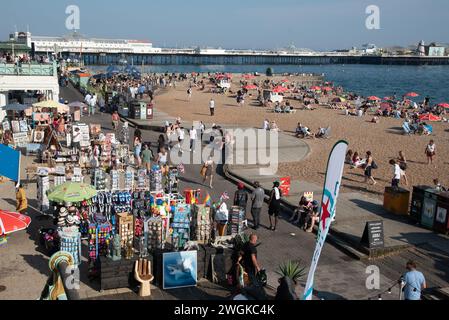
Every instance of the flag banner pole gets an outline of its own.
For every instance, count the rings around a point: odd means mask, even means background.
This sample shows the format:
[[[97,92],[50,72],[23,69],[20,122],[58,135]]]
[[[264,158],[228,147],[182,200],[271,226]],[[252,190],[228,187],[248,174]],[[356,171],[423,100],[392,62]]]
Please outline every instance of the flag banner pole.
[[[314,288],[314,277],[315,273],[321,253],[323,247],[327,237],[331,223],[335,216],[336,210],[336,206],[340,188],[344,168],[346,152],[349,144],[343,140],[336,143],[331,152],[328,161],[321,205],[319,228],[317,238],[317,244],[313,256],[304,293],[303,300],[312,300]]]

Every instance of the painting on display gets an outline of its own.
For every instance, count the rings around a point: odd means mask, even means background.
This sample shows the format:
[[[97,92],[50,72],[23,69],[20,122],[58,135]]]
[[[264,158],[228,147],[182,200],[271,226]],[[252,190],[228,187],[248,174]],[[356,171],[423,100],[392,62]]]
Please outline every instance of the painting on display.
[[[190,287],[195,287],[197,284],[197,251],[187,251],[185,252],[180,252],[164,253],[163,258],[163,290],[172,289]]]
[[[4,131],[11,130],[11,127],[9,121],[5,121],[2,123],[2,127]]]
[[[33,134],[33,142],[36,143],[43,143],[44,141],[45,136],[45,132],[43,131],[39,131],[35,130]]]
[[[20,132],[27,132],[28,130],[28,125],[26,120],[20,120],[19,123]]]
[[[20,131],[20,126],[19,121],[13,120],[12,122],[11,120],[11,124],[13,132],[14,133],[19,133]]]

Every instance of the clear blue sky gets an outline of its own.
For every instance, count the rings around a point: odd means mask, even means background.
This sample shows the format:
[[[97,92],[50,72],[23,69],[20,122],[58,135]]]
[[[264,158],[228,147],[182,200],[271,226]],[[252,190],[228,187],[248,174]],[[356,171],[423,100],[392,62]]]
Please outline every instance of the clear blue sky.
[[[449,1],[445,0],[249,0],[129,0],[125,1],[103,0],[22,0],[2,2],[0,25],[1,34],[0,39],[5,40],[16,24],[19,30],[26,30],[27,24],[34,35],[60,36],[69,33],[65,26],[66,15],[65,8],[72,4],[78,5],[81,12],[81,34],[92,37],[145,39],[151,40],[155,46],[209,46],[229,48],[275,48],[284,47],[292,43],[297,47],[321,50],[359,46],[365,43],[374,43],[380,46],[403,45],[417,44],[421,40],[449,43]],[[368,5],[377,5],[380,9],[380,30],[368,30],[365,26],[366,15],[365,10]]]

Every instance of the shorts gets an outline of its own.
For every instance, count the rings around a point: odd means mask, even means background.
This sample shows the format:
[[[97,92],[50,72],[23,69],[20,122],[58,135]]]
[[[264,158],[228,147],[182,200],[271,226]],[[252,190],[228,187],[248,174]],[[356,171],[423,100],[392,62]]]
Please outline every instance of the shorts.
[[[276,203],[271,205],[270,204],[269,210],[268,212],[269,216],[273,216],[278,217],[280,213],[280,203]]]
[[[427,151],[426,154],[427,152],[427,157],[433,157],[435,154],[435,152],[433,152]]]
[[[365,177],[371,177],[372,175],[372,170],[371,166],[369,166],[365,168],[365,172],[364,173]]]

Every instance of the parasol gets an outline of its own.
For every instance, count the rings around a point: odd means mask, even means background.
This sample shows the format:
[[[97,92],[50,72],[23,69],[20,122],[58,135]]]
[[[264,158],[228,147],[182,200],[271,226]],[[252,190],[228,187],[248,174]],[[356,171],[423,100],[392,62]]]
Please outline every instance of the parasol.
[[[418,97],[419,95],[418,93],[414,92],[408,92],[410,93],[406,93],[405,96],[408,97]]]
[[[91,186],[84,183],[68,182],[58,186],[51,191],[48,196],[48,199],[53,202],[62,203],[73,203],[80,202],[85,200],[89,200],[97,195],[97,191]]]
[[[56,101],[50,100],[46,100],[48,101],[44,101],[37,103],[33,104],[34,107],[43,108],[57,109],[57,112],[60,113],[66,113],[70,112],[70,109],[68,105],[62,104]]]
[[[367,98],[367,100],[372,101],[380,101],[381,99],[379,97],[375,96],[371,96]]]
[[[436,106],[443,108],[448,109],[449,109],[449,103],[441,103]]]
[[[278,93],[282,93],[288,91],[288,88],[281,86],[275,86],[277,87],[273,88],[273,92]]]
[[[254,90],[258,89],[258,86],[254,85],[247,85],[243,86],[243,89],[250,90]]]
[[[5,235],[18,231],[24,230],[29,226],[31,222],[31,218],[27,216],[23,215],[19,213],[11,212],[0,210],[0,235],[4,236]]]

